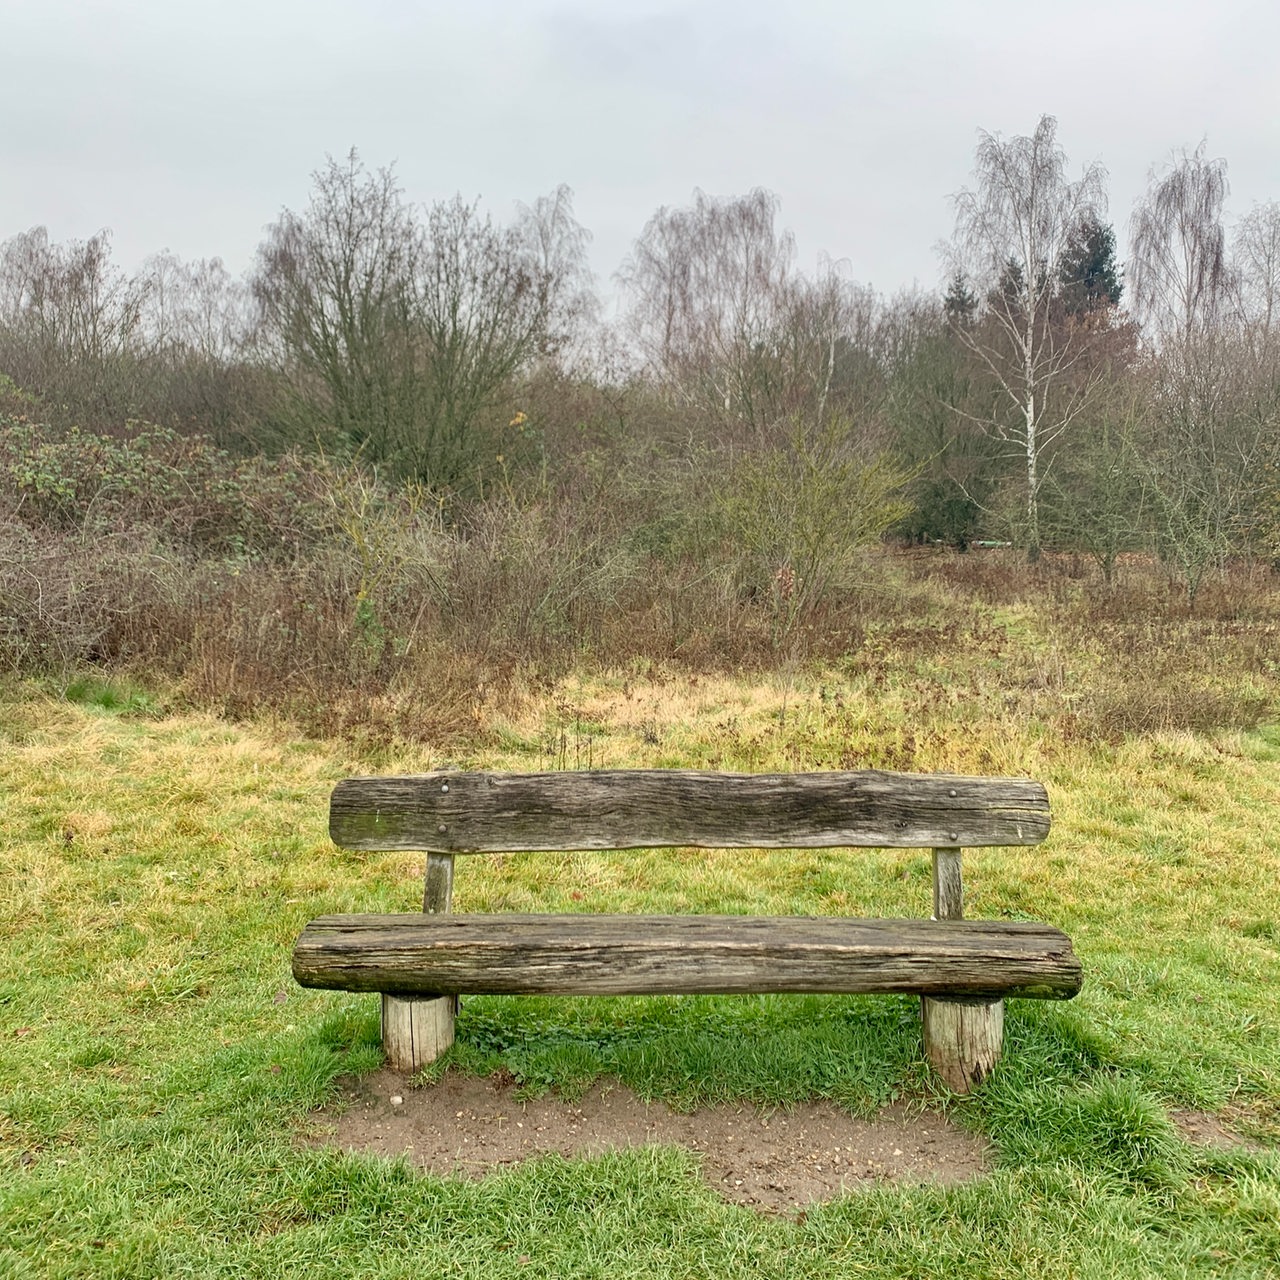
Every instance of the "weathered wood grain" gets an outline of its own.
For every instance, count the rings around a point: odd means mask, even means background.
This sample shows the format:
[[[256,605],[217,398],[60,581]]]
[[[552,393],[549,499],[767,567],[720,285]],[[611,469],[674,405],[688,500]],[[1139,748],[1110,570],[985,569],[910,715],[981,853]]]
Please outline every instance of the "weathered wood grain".
[[[934,1069],[949,1088],[958,1093],[967,1093],[979,1085],[994,1068],[1001,1055],[1004,1023],[1004,1001],[985,1003],[966,1003],[925,998],[922,1002],[922,1035],[926,1053]]]
[[[405,998],[383,993],[382,998],[381,1027],[382,1042],[387,1064],[391,1069],[412,1075],[434,1061],[454,1043],[457,1000],[455,996],[428,998]]]
[[[382,998],[382,1043],[387,1062],[392,1069],[412,1074],[436,1059],[454,1043],[458,1000],[455,994],[438,994],[407,997],[383,993]],[[423,913],[438,914],[450,913],[455,859],[449,854],[429,853],[424,878]]]
[[[456,853],[689,846],[718,847],[960,847],[1037,844],[1049,831],[1049,804],[1043,785],[1030,780],[891,773],[878,771],[767,775],[720,774],[680,770],[620,770],[531,774],[441,772],[414,776],[347,779],[336,786],[331,802],[330,833],[340,847],[372,851],[415,850]]]
[[[932,865],[933,897],[933,918],[939,920],[960,920],[963,916],[962,854],[959,849],[938,848],[933,850]]]
[[[1000,1057],[1003,1036],[1004,1010],[1003,1000],[977,1002],[966,1000],[943,999],[926,995],[921,998],[922,1036],[927,1056],[941,1079],[955,1092],[967,1093],[988,1075]],[[960,921],[963,916],[962,854],[959,849],[935,848],[933,852],[933,918],[938,921]]]
[[[454,856],[432,853],[428,856],[424,879],[423,911],[431,914],[446,913],[451,910],[453,879],[454,875]]]
[[[1065,999],[1080,990],[1081,971],[1067,935],[1045,925],[1016,922],[963,922],[790,917],[701,916],[465,915],[352,915],[323,917],[308,924],[295,947],[292,972],[302,986],[411,995],[422,993],[693,994],[748,992],[808,992],[945,994],[983,1000],[1006,995]]]

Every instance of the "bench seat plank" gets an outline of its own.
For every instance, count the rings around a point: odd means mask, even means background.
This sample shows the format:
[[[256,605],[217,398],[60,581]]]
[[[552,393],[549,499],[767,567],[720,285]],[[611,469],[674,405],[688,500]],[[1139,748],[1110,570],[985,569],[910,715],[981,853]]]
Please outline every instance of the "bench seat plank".
[[[309,923],[294,948],[293,973],[301,986],[415,996],[438,993],[541,994],[902,993],[993,1000],[1006,996],[1068,998],[1081,989],[1081,968],[1066,934],[1044,924],[1002,921],[873,920],[838,917],[505,915],[367,915],[325,916]]]
[[[749,775],[677,770],[601,770],[528,774],[440,772],[413,776],[350,778],[338,784],[331,799],[330,834],[338,846],[355,850],[454,853],[680,847],[967,847],[1039,844],[1049,832],[1050,810],[1044,786],[1032,780],[868,771]]]

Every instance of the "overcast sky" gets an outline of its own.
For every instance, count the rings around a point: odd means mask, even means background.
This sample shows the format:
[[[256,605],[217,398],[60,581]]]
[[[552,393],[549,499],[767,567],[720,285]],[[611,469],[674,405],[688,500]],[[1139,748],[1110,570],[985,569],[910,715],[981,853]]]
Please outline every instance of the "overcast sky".
[[[56,241],[112,230],[117,261],[129,268],[164,247],[186,258],[220,256],[235,273],[247,269],[265,227],[283,207],[302,208],[316,167],[355,146],[371,167],[393,164],[409,200],[478,196],[499,218],[564,182],[574,190],[576,216],[594,233],[592,260],[604,288],[655,208],[688,203],[695,186],[722,197],[763,185],[782,199],[781,222],[796,233],[801,267],[812,268],[821,253],[849,261],[852,277],[886,291],[940,280],[936,244],[953,230],[951,194],[969,182],[978,130],[1029,135],[1042,113],[1054,114],[1074,172],[1097,160],[1110,172],[1111,217],[1125,246],[1129,214],[1153,167],[1207,138],[1209,155],[1227,158],[1235,214],[1280,196],[1280,4],[1275,0],[881,0],[651,3],[646,0],[474,0],[460,4],[399,0],[0,0],[0,240],[43,223]]]

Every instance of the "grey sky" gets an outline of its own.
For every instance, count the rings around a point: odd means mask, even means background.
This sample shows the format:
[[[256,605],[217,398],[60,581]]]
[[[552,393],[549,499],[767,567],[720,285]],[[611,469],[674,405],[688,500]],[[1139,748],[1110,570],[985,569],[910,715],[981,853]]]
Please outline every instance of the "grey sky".
[[[57,241],[112,228],[117,259],[128,268],[163,247],[187,258],[218,256],[241,272],[281,206],[302,207],[316,166],[355,145],[372,168],[392,163],[410,200],[476,195],[500,217],[564,181],[574,189],[576,215],[594,233],[593,264],[605,284],[656,207],[687,203],[695,186],[721,196],[764,185],[782,198],[782,222],[796,233],[803,268],[823,253],[849,260],[852,276],[885,291],[939,282],[935,244],[953,228],[949,195],[968,181],[978,129],[1030,134],[1042,112],[1054,114],[1073,169],[1100,160],[1110,172],[1111,216],[1123,245],[1130,211],[1153,165],[1207,137],[1210,154],[1228,159],[1234,212],[1280,196],[1279,6],[1272,0],[1070,0],[898,0],[753,4],[476,0],[468,4],[353,0],[0,0],[0,239],[43,223]]]

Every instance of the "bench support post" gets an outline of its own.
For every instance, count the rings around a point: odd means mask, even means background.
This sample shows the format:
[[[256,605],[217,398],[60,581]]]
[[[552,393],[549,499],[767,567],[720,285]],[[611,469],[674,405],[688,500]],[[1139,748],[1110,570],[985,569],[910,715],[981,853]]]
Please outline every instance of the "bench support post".
[[[383,1048],[388,1067],[409,1075],[421,1069],[443,1054],[454,1042],[458,997],[451,994],[420,998],[407,998],[383,992],[381,1023]],[[424,884],[423,911],[429,915],[450,912],[454,864],[453,854],[429,853]]]
[[[995,1066],[1002,1050],[1004,1002],[966,1002],[923,997],[921,1003],[923,1040],[926,1053],[936,1072],[951,1090],[965,1094],[978,1085]],[[933,852],[933,917],[938,920],[963,918],[963,890],[960,848],[935,848]]]
[[[383,1049],[388,1067],[403,1074],[414,1074],[443,1054],[453,1043],[457,999],[453,996],[413,999],[383,993],[381,1024]]]

